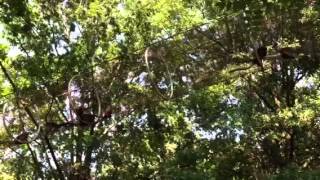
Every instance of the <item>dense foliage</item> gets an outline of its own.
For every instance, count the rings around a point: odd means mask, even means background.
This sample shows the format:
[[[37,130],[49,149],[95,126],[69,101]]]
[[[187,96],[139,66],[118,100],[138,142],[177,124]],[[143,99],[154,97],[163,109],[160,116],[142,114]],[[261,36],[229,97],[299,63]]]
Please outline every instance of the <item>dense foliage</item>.
[[[1,110],[0,143],[0,178],[5,179],[91,179],[309,179],[320,177],[319,167],[320,161],[320,95],[319,84],[320,50],[320,2],[315,0],[174,0],[66,0],[62,1],[24,0],[0,0],[0,68],[0,106]]]

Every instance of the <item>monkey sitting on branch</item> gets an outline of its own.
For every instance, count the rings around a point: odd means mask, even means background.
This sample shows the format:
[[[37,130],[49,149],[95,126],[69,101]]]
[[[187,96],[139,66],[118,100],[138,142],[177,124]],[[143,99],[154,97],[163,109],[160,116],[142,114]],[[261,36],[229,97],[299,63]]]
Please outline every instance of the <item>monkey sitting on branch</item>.
[[[20,134],[13,140],[12,144],[17,145],[25,144],[29,142],[28,141],[30,133],[25,131]]]
[[[103,113],[102,116],[99,116],[94,114],[86,113],[84,107],[80,107],[76,109],[75,110],[75,114],[77,115],[78,119],[79,120],[77,125],[79,125],[81,127],[87,127],[92,126],[104,120],[108,119],[112,117],[112,113],[111,108],[107,108]],[[97,119],[99,120],[96,120]]]
[[[301,48],[299,47],[279,47],[277,42],[272,47],[275,49],[276,53],[277,54],[267,55],[267,49],[265,46],[261,46],[254,51],[253,54],[254,58],[249,61],[249,62],[253,63],[248,67],[243,67],[234,69],[229,71],[230,73],[242,70],[246,70],[249,69],[255,65],[261,68],[262,71],[264,71],[264,67],[263,60],[265,60],[267,59],[271,61],[274,67],[274,62],[288,60],[297,58],[299,54],[300,51],[301,53]]]
[[[250,69],[251,67],[256,66],[260,67],[263,72],[264,70],[263,60],[266,58],[267,54],[267,47],[263,46],[261,46],[256,49],[255,50],[252,54],[254,58],[249,60],[249,62],[252,64],[248,67],[242,67],[234,69],[229,71],[230,73],[238,71]]]

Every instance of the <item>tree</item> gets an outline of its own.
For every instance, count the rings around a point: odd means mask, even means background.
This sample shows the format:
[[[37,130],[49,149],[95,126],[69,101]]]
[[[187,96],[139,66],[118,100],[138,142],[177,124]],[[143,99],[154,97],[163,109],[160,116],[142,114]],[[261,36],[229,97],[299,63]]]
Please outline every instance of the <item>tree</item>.
[[[289,0],[252,2],[248,1],[170,1],[166,0],[116,1],[97,0],[93,1],[32,1],[2,0],[0,4],[0,18],[3,28],[0,62],[1,72],[1,102],[3,125],[3,132],[0,137],[2,148],[9,153],[0,155],[4,166],[2,172],[17,178],[64,179],[89,179],[93,177],[111,179],[256,179],[301,176],[292,170],[307,171],[301,177],[313,175],[319,162],[317,149],[319,136],[318,117],[319,45],[319,3],[315,1],[298,1]],[[268,53],[261,55],[261,50],[266,48]],[[28,133],[22,141],[19,135]],[[254,59],[258,60],[259,66],[253,64]]]

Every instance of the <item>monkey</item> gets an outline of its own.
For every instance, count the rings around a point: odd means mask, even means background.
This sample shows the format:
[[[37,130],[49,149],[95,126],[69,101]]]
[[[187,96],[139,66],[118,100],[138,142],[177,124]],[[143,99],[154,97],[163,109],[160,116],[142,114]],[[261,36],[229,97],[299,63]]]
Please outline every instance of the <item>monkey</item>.
[[[103,112],[102,117],[103,119],[107,119],[111,118],[112,114],[112,110],[111,107],[107,107],[105,111]]]
[[[68,85],[68,94],[67,98],[69,99],[70,113],[71,121],[73,121],[75,126],[76,125],[84,126],[93,125],[97,123],[98,122],[95,122],[96,117],[101,118],[101,103],[99,95],[94,86],[89,85],[90,89],[83,89],[85,84],[86,79],[82,79],[79,73],[70,79]],[[93,103],[92,100],[96,100],[97,110],[97,115],[83,112],[85,111],[85,110],[84,106],[88,106]],[[76,96],[72,96],[72,93],[74,90],[75,89],[79,90],[80,95]],[[76,114],[78,122],[74,121],[73,115],[72,111]],[[92,97],[94,97],[97,99],[92,99]]]
[[[101,113],[98,113],[98,115],[95,114],[86,113],[85,110],[86,109],[82,106],[79,107],[74,109],[74,111],[75,113],[78,118],[78,122],[71,122],[60,124],[56,124],[56,126],[67,126],[78,125],[81,127],[86,127],[93,126],[96,124],[112,117],[112,111],[111,106],[108,106],[102,114],[103,115],[99,115]]]
[[[76,24],[73,22],[71,22],[69,29],[70,32],[74,32],[76,28]]]
[[[27,144],[29,141],[29,134],[31,133],[24,131],[16,137],[15,138],[13,137],[12,136],[13,140],[9,141],[0,141],[0,144],[14,145],[18,145]]]
[[[298,56],[297,55],[296,49],[289,47],[283,47],[285,48],[281,48],[278,50],[280,54],[283,59],[293,59]]]
[[[266,57],[267,55],[267,48],[265,46],[261,46],[255,50],[252,54],[255,58],[249,60],[251,61],[248,62],[252,63],[249,67],[245,67],[237,68],[234,69],[229,71],[230,73],[241,70],[245,70],[249,69],[253,66],[256,65],[261,68],[262,72],[263,70],[264,72],[263,61]]]
[[[276,41],[273,46],[274,49],[279,53],[281,58],[286,59],[295,59],[293,58],[297,57],[298,53],[297,50],[299,49],[292,47],[284,47],[280,48],[279,49],[278,44]]]
[[[148,47],[145,51],[145,54],[144,55],[148,62],[145,63],[149,63],[149,61],[156,61],[154,60],[159,61],[159,60],[163,61],[163,58],[166,54],[165,48],[163,47],[161,47],[158,49]]]
[[[161,97],[165,99],[169,99],[173,97],[174,88],[172,76],[167,63],[166,62],[164,57],[166,56],[166,51],[164,47],[162,47],[158,49],[153,49],[149,47],[145,50],[144,56],[145,64],[147,68],[148,74],[150,77],[152,86]],[[156,77],[155,72],[151,70],[150,64],[151,62],[154,63],[164,63],[166,69],[166,73],[170,82],[170,92],[167,96],[162,93],[157,85],[159,83],[155,82]]]
[[[267,48],[264,46],[262,46],[260,47],[256,50],[254,54],[255,58],[253,60],[253,64],[254,64],[262,68],[263,70],[263,59],[266,57],[267,53]]]
[[[85,125],[83,126],[90,125],[96,124],[95,123],[95,115],[91,114],[82,114],[80,117],[80,125]]]
[[[30,133],[25,131],[23,132],[19,135],[13,140],[13,144],[19,145],[22,144],[26,144],[28,142],[28,138]]]
[[[92,114],[90,114],[84,113],[84,108],[82,107],[80,107],[76,109],[75,112],[79,119],[79,125],[82,126],[89,126],[95,124],[95,118],[96,116]]]

